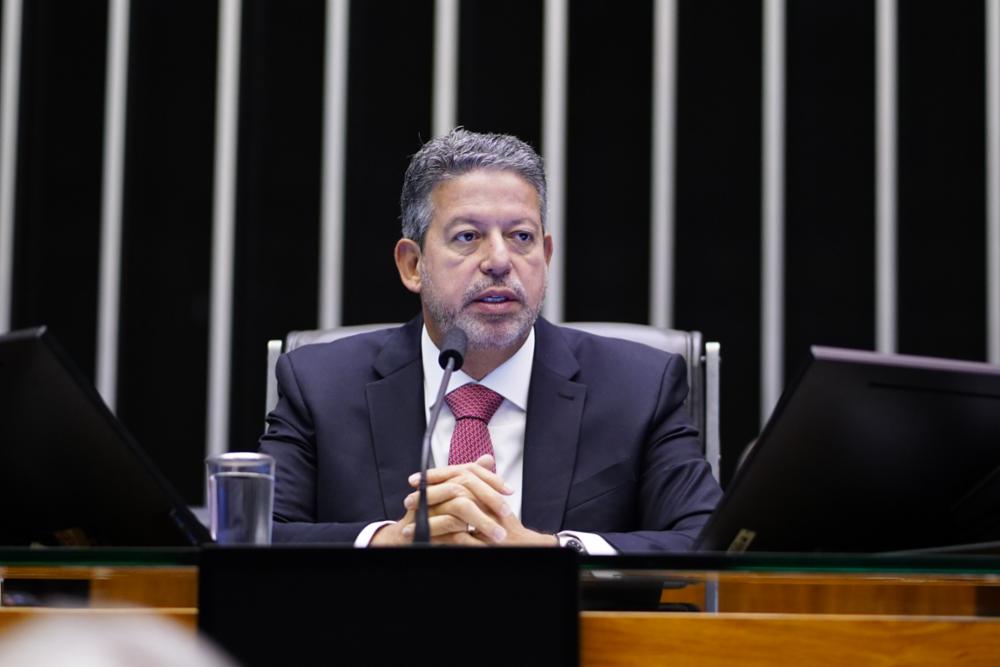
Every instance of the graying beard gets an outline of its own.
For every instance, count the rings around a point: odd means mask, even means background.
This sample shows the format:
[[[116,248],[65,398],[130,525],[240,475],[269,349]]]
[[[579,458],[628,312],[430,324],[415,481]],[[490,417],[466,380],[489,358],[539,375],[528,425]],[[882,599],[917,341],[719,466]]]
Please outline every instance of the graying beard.
[[[456,313],[441,307],[437,299],[422,299],[429,314],[443,334],[458,324],[466,332],[468,339],[468,348],[481,350],[507,347],[526,336],[541,312],[544,295],[543,290],[543,298],[536,309],[524,311],[517,319],[508,322],[508,326],[516,328],[508,333],[507,327],[500,331],[483,325],[483,320],[473,315],[460,311]],[[434,284],[423,265],[420,270],[422,283],[436,296]],[[515,289],[523,304],[527,300],[522,287],[512,288],[501,280],[494,280],[490,286],[502,286]],[[484,287],[476,286],[463,294],[463,302],[472,295],[481,291]],[[503,315],[496,319],[506,319]]]

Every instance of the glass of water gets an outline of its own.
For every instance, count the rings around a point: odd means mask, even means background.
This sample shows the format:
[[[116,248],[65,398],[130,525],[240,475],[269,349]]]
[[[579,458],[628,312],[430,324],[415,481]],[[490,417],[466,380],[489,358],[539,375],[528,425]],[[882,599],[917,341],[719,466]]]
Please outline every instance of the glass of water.
[[[232,452],[207,458],[208,488],[207,499],[209,512],[211,537],[219,544],[270,544],[271,540],[275,463],[273,457],[265,454],[246,452]]]

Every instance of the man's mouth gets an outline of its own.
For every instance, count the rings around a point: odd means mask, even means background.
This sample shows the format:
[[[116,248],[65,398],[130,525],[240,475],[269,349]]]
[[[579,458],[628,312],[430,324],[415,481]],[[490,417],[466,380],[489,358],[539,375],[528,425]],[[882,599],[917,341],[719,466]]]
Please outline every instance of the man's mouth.
[[[473,303],[477,303],[486,304],[492,306],[496,306],[509,303],[519,302],[520,300],[517,295],[513,290],[505,289],[489,289],[480,293],[473,299]]]
[[[481,292],[476,296],[475,300],[490,303],[500,303],[506,301],[512,301],[517,300],[517,296],[512,290],[506,289],[489,289]]]

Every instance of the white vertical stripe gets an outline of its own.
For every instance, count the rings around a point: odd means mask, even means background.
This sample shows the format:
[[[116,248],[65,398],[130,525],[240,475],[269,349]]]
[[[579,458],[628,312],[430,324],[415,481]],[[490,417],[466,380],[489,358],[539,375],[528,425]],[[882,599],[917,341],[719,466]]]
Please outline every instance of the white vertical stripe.
[[[228,449],[233,270],[234,264],[235,208],[237,165],[237,146],[240,46],[241,0],[220,0],[217,69],[216,136],[214,174],[213,229],[208,393],[207,402],[207,456],[221,454]]]
[[[988,205],[987,238],[987,311],[988,361],[1000,365],[1000,0],[987,0],[987,199]]]
[[[123,181],[124,173],[130,0],[110,0],[108,7],[108,33],[106,73],[100,270],[98,297],[98,319],[96,363],[96,387],[111,410],[115,410],[117,393],[118,342],[120,307]]]
[[[673,326],[675,237],[674,228],[674,175],[675,157],[677,0],[656,0],[654,7],[654,40],[652,130],[652,175],[651,192],[650,321],[655,326],[667,328]]]
[[[13,262],[14,216],[17,156],[18,110],[19,110],[22,0],[3,0],[3,37],[2,70],[0,74],[0,136],[0,333],[8,331],[11,325]]]
[[[435,138],[446,134],[455,127],[457,112],[457,88],[459,32],[459,0],[436,0],[435,5],[434,60],[432,131]]]
[[[326,23],[323,150],[321,206],[321,254],[318,321],[321,328],[332,328],[340,325],[342,316],[344,210],[347,96],[348,86],[349,0],[327,0]]]
[[[543,155],[546,167],[548,194],[547,227],[553,238],[554,250],[549,270],[547,295],[543,310],[545,317],[554,322],[562,321],[564,314],[563,298],[564,284],[564,250],[566,246],[564,236],[566,137],[566,106],[568,63],[569,4],[567,0],[545,0],[544,16],[543,127]]]
[[[897,10],[896,0],[877,0],[876,49],[877,66],[876,86],[877,106],[876,135],[877,139],[876,210],[876,350],[890,354],[896,351],[897,335],[896,309],[897,305],[897,281],[896,256],[897,212],[896,206],[897,188],[897,54],[896,50]]]
[[[785,68],[785,0],[765,0],[763,28],[764,60],[763,85],[762,231],[761,406],[761,422],[766,421],[779,397],[783,386],[784,306],[784,146]]]

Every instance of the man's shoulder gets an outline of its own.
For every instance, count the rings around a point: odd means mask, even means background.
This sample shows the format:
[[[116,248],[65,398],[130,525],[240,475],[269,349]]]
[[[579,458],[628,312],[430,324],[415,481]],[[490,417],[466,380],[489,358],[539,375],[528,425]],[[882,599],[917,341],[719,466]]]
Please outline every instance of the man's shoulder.
[[[301,341],[289,354],[297,357],[334,355],[380,349],[392,333],[400,327],[397,325],[387,325],[383,328],[360,331],[356,333],[331,332],[328,337],[318,336],[311,340]]]
[[[645,391],[661,384],[666,375],[682,379],[686,377],[684,358],[680,355],[624,338],[599,334],[566,326],[557,326],[540,319],[540,323],[536,328],[536,360],[555,372],[583,383],[604,386],[614,386],[637,387]]]
[[[582,361],[592,359],[603,359],[620,363],[651,364],[661,367],[679,355],[646,343],[622,337],[624,334],[612,327],[581,325],[581,329],[575,326],[555,325],[545,322],[554,334],[559,336],[576,357]]]
[[[304,343],[287,353],[290,363],[296,366],[323,366],[327,368],[334,366],[340,368],[363,367],[370,368],[376,360],[387,354],[403,355],[414,354],[419,355],[419,322],[415,327],[412,321],[403,325],[390,324],[363,329],[356,332],[338,332],[342,334],[332,339],[319,337],[313,342]],[[417,333],[413,335],[414,328]]]

